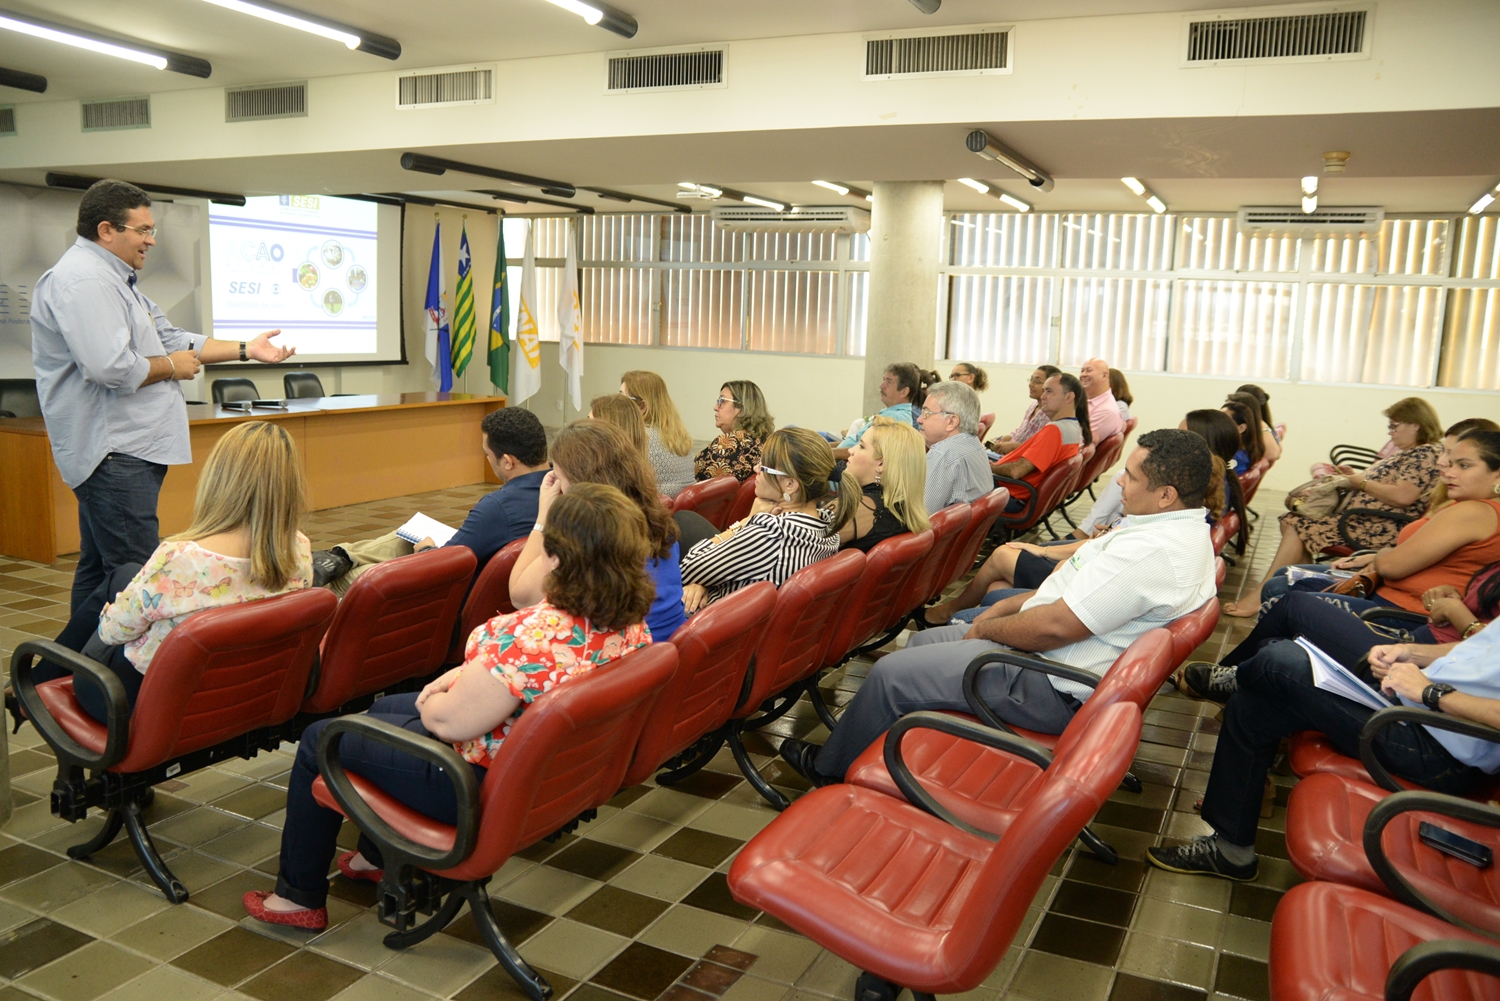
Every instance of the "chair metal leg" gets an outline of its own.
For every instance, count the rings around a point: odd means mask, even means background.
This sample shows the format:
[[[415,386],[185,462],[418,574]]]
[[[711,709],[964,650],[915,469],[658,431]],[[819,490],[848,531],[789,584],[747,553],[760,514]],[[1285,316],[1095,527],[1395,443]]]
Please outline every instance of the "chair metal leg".
[[[396,949],[404,949],[424,941],[444,928],[453,920],[466,898],[459,888],[455,888],[434,915],[420,925],[407,931],[394,931],[387,934],[382,941],[387,948]]]
[[[856,982],[854,1001],[895,1001],[903,989],[900,986],[868,972],[861,972]]]
[[[119,808],[109,810],[104,825],[94,838],[87,842],[69,847],[66,852],[71,859],[85,859],[107,846],[119,833],[124,823],[123,813]]]
[[[1073,529],[1077,529],[1079,526],[1072,518],[1067,509],[1068,505],[1077,499],[1076,494],[1075,497],[1071,498],[1063,504],[1059,506],[1057,510]]]
[[[704,768],[716,755],[725,742],[726,736],[721,732],[709,735],[680,757],[682,761],[655,776],[658,785],[670,786],[684,780]]]
[[[735,760],[747,780],[756,791],[777,811],[785,810],[791,802],[770,784],[755,768],[742,741],[740,723],[732,723],[727,739]]]
[[[460,892],[470,902],[470,909],[482,938],[500,963],[526,994],[534,1001],[547,1001],[553,994],[553,988],[547,980],[529,966],[512,944],[508,942],[495,917],[484,889],[472,882],[465,885]]]
[[[1100,839],[1089,827],[1085,827],[1079,835],[1079,840],[1094,854],[1102,861],[1110,865],[1115,865],[1118,861],[1118,853],[1114,848]]]
[[[124,825],[135,850],[150,876],[169,902],[175,904],[185,902],[188,898],[188,891],[168,868],[147,831],[141,815],[142,807],[137,801],[126,804],[122,810]]]
[[[1143,785],[1141,780],[1131,772],[1127,772],[1122,781],[1121,785],[1128,791],[1134,793],[1139,793],[1143,792]]]
[[[824,701],[815,679],[811,680],[806,689],[814,709],[822,723],[830,730],[836,727],[837,721]]]

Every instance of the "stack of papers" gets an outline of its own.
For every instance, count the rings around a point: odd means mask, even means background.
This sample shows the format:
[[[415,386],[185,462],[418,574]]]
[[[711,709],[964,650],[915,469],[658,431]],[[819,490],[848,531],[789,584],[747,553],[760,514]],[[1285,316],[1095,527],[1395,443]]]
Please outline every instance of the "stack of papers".
[[[1286,577],[1289,583],[1295,583],[1301,580],[1318,580],[1332,583],[1350,578],[1356,575],[1354,571],[1332,569],[1320,570],[1308,570],[1294,565],[1288,567]]]
[[[431,538],[438,547],[445,546],[457,530],[442,523],[422,513],[418,512],[396,531],[398,537],[415,545],[425,538]]]
[[[1334,660],[1305,638],[1297,638],[1296,643],[1308,652],[1316,688],[1333,693],[1377,711],[1399,704],[1372,688],[1356,675]]]

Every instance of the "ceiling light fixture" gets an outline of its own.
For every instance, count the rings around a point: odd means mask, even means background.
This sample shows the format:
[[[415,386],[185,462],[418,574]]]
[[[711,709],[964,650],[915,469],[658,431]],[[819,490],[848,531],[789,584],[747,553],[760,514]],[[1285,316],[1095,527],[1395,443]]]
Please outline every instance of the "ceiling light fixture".
[[[1145,199],[1156,214],[1163,214],[1166,210],[1166,205],[1160,198],[1153,194]]]
[[[747,194],[743,194],[738,198],[742,202],[759,206],[779,212],[783,212],[787,210],[788,204],[761,197]]]
[[[1140,180],[1134,177],[1122,177],[1121,180],[1136,196],[1144,197],[1146,193],[1146,189]]]
[[[1315,174],[1301,178],[1301,209],[1304,214],[1312,214],[1317,210],[1318,202],[1317,194],[1319,179]]]
[[[716,199],[722,197],[724,193],[722,189],[711,185],[700,184],[693,182],[679,182],[678,186],[681,190],[677,193],[677,197],[686,198]]]
[[[167,70],[201,78],[209,78],[212,66],[208,61],[195,57],[111,38],[0,10],[0,29],[9,30],[150,66],[159,70]]]
[[[1323,153],[1324,163],[1324,174],[1345,173],[1347,162],[1352,154],[1346,151],[1332,151]]]
[[[504,215],[504,210],[496,207],[402,193],[362,193],[342,196],[343,197],[391,205],[413,204],[431,207],[446,206],[493,215]]]
[[[789,205],[783,202],[718,185],[693,182],[679,182],[678,198],[699,198],[707,200],[725,198],[771,209],[780,212],[788,211]]]
[[[813,180],[811,183],[836,193],[842,196],[848,196],[851,192],[851,188],[840,183],[821,180]]]
[[[356,49],[391,60],[399,58],[401,54],[401,44],[393,39],[311,15],[265,0],[257,0],[253,3],[246,0],[205,0],[215,5],[339,42],[352,50]]]
[[[1023,213],[1031,211],[1032,205],[1020,199],[1003,192],[1000,192],[997,197],[1004,203],[1014,208],[1019,212]]]
[[[588,24],[601,27],[625,38],[632,38],[638,32],[638,24],[633,16],[598,0],[547,0],[552,4],[578,15]]]
[[[196,189],[133,182],[138,187],[148,192],[185,197],[202,198],[216,203],[244,207],[246,203],[246,197],[242,194],[233,194],[207,191]],[[46,172],[44,182],[49,188],[86,191],[101,178],[57,172]]]
[[[1468,209],[1468,213],[1474,215],[1482,214],[1490,205],[1496,201],[1497,195],[1500,195],[1500,184],[1497,184],[1493,190],[1487,191]]]
[[[567,198],[574,197],[577,189],[572,183],[553,180],[421,154],[408,152],[401,155],[400,162],[403,169],[437,175],[441,175],[450,170],[487,177],[538,188],[547,194]]]
[[[48,85],[47,79],[43,76],[22,71],[0,68],[0,86],[4,86],[36,93],[45,93]]]
[[[922,13],[930,15],[938,11],[941,5],[942,0],[910,0],[910,3]]]
[[[1123,184],[1135,195],[1145,198],[1148,204],[1157,215],[1166,212],[1166,204],[1137,178],[1132,176],[1127,176],[1120,179]]]
[[[965,177],[961,177],[956,179],[958,183],[962,184],[982,194],[989,194],[991,190],[989,186],[975,179]]]
[[[1001,163],[1025,179],[1035,188],[1048,193],[1054,188],[1054,181],[1052,177],[1023,156],[987,134],[984,130],[977,129],[970,132],[965,139],[968,150],[980,156]]]
[[[552,206],[573,211],[583,215],[594,215],[596,210],[590,206],[546,199],[512,192],[489,189],[478,189],[474,193],[487,195],[497,200],[506,201],[522,204],[533,203]]]

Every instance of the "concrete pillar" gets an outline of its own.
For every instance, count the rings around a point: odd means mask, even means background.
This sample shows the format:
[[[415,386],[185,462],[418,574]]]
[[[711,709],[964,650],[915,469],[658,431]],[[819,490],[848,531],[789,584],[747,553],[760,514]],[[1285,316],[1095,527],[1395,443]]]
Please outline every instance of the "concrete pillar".
[[[884,367],[896,362],[913,362],[923,367],[930,366],[935,355],[938,290],[938,271],[943,221],[943,183],[939,181],[907,181],[875,183],[872,216],[870,282],[863,412],[870,415],[881,409],[878,387]]]

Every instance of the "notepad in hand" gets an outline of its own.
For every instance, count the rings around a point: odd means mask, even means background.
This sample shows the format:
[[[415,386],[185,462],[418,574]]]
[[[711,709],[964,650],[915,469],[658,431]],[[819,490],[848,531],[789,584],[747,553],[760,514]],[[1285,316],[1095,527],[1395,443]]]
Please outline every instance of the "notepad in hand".
[[[431,538],[437,546],[445,546],[457,530],[442,523],[422,513],[418,512],[396,531],[398,537],[415,545],[426,538]]]
[[[1356,675],[1331,658],[1307,639],[1299,637],[1295,642],[1305,649],[1309,657],[1316,687],[1356,702],[1377,711],[1391,707],[1393,703],[1381,693],[1372,688]]]

